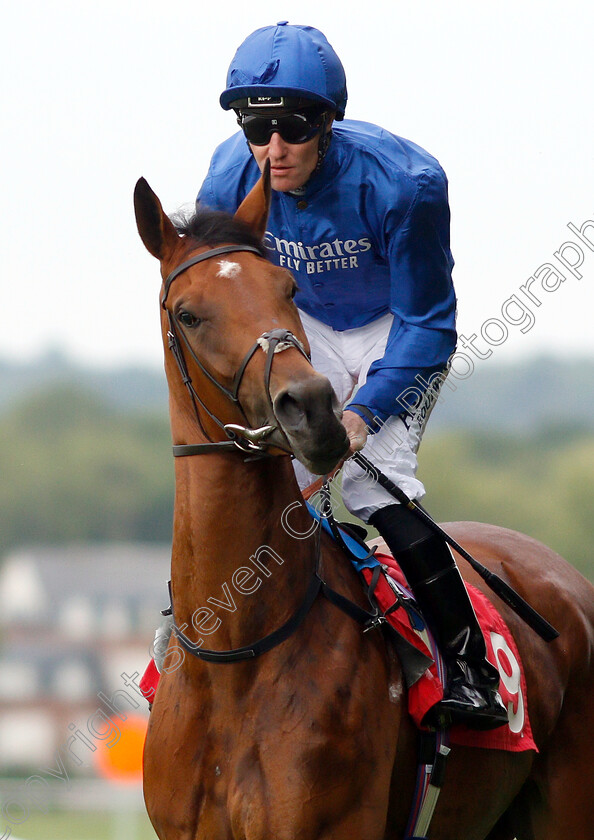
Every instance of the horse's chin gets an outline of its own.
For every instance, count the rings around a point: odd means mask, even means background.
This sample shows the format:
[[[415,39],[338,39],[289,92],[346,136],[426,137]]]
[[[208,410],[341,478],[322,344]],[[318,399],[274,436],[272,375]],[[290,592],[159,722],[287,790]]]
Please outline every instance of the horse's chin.
[[[345,433],[343,437],[331,442],[326,442],[323,448],[308,446],[306,442],[288,439],[296,459],[300,461],[307,470],[316,475],[327,475],[337,466],[347,453],[349,448],[349,440]]]
[[[316,462],[310,461],[303,457],[295,455],[297,458],[310,473],[321,476],[330,474],[338,464],[341,458],[332,461]]]

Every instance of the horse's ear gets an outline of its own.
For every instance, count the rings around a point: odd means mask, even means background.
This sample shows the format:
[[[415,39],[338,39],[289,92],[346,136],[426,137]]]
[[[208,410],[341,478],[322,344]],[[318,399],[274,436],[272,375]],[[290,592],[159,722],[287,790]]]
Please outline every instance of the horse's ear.
[[[261,177],[253,188],[243,201],[234,216],[249,225],[259,238],[263,238],[266,231],[266,225],[270,208],[271,190],[270,167],[270,161],[267,160]]]
[[[144,178],[139,178],[134,191],[134,204],[137,227],[141,238],[148,251],[159,260],[163,260],[179,242],[179,237],[172,223],[163,210],[160,200]]]

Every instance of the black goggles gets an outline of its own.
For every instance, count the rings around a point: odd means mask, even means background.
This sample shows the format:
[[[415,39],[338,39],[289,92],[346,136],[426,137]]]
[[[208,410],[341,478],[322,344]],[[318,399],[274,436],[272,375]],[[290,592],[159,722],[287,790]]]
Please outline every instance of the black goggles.
[[[324,121],[325,113],[310,116],[300,113],[281,114],[273,116],[266,116],[259,114],[243,113],[238,116],[238,123],[241,127],[248,142],[257,146],[263,146],[268,144],[273,133],[278,133],[285,142],[291,144],[302,144],[308,141],[320,132]]]

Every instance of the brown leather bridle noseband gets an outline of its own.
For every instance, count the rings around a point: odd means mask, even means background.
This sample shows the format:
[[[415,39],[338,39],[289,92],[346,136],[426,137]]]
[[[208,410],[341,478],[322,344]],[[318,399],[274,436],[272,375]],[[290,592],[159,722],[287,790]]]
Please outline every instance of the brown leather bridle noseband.
[[[266,447],[270,446],[291,453],[289,448],[285,449],[277,443],[271,444],[265,440],[277,427],[271,424],[252,430],[238,395],[247,366],[258,349],[262,349],[267,355],[264,377],[265,390],[271,410],[274,415],[269,387],[274,353],[293,346],[310,361],[309,357],[300,341],[288,330],[281,328],[263,333],[254,343],[244,358],[233,379],[231,388],[227,388],[216,379],[204,365],[193,350],[182,326],[172,311],[165,306],[172,282],[183,272],[197,263],[225,254],[244,251],[262,255],[256,247],[249,245],[227,245],[210,249],[183,262],[169,274],[164,283],[161,305],[167,314],[169,326],[167,335],[168,345],[175,359],[184,383],[190,395],[199,427],[208,439],[208,443],[173,445],[173,453],[175,457],[203,454],[222,451],[239,451],[245,454],[267,454]],[[239,411],[246,425],[223,423],[207,406],[197,392],[190,377],[180,339],[180,335],[190,355],[203,374]],[[225,434],[228,439],[221,441],[213,441],[205,430],[200,417],[198,405]]]

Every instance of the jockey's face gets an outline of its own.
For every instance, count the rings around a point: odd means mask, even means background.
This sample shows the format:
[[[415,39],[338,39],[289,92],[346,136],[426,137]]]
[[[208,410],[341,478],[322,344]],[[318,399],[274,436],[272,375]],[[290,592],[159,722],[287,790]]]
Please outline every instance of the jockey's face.
[[[318,158],[319,135],[314,136],[311,140],[300,144],[290,144],[283,140],[278,132],[271,135],[269,143],[264,146],[249,145],[261,171],[263,171],[266,160],[270,159],[271,188],[281,192],[294,190],[304,185],[309,179],[316,167]]]

